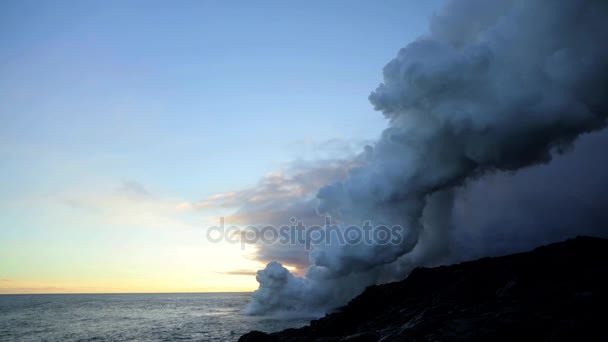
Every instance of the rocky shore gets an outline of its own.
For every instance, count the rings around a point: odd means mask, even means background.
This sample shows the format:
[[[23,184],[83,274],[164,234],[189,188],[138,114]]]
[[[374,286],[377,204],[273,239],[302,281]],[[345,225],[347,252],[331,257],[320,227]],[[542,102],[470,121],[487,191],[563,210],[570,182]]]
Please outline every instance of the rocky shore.
[[[338,310],[299,329],[290,329],[270,334],[254,331],[242,336],[240,342],[264,341],[502,341],[526,340],[535,341],[608,341],[608,239],[585,237],[577,238],[541,247],[529,252],[491,258],[485,258],[449,266],[416,269],[403,281],[369,287],[360,295]]]

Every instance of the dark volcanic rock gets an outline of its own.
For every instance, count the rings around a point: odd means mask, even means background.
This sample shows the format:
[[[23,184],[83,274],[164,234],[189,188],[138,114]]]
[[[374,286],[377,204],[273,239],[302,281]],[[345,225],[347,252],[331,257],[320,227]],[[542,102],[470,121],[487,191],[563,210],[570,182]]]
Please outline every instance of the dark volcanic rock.
[[[492,258],[485,258],[455,265],[432,268],[417,268],[403,281],[369,287],[336,313],[329,314],[305,327],[268,334],[256,331],[243,335],[238,341],[491,341],[529,340],[534,341],[608,341],[606,322],[608,317],[608,239],[579,237],[575,239],[538,248],[530,252]]]

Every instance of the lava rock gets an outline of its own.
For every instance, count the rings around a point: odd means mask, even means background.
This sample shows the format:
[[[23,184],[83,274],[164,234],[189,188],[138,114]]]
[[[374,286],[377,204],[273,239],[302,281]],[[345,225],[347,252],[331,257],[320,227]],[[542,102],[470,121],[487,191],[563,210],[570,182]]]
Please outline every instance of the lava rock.
[[[431,268],[417,268],[403,281],[371,286],[336,312],[314,321],[308,326],[269,334],[256,331],[243,335],[238,341],[384,341],[510,341],[514,340],[569,341],[573,340],[608,341],[608,334],[604,326],[608,315],[608,239],[585,237],[577,238],[538,248],[530,252],[491,258],[484,258],[454,265]]]

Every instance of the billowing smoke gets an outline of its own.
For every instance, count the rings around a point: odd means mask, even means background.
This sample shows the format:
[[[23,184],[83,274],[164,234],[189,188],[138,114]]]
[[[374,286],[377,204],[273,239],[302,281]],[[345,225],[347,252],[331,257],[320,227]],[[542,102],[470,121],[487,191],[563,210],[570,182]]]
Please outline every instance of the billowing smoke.
[[[318,245],[310,253],[310,265],[305,278],[294,276],[278,263],[271,263],[256,276],[260,284],[248,309],[250,314],[320,313],[343,303],[370,284],[403,277],[415,266],[444,262],[451,242],[465,220],[454,220],[454,196],[463,189],[474,186],[484,176],[551,162],[554,156],[567,150],[580,134],[603,129],[608,115],[608,2],[601,0],[542,1],[516,0],[461,0],[448,2],[430,22],[430,33],[405,47],[384,69],[384,81],[370,96],[370,101],[390,122],[375,145],[365,150],[366,165],[352,169],[347,179],[322,187],[317,194],[319,215],[329,215],[343,224],[360,224],[367,220],[377,224],[400,225],[407,227],[407,237],[397,245]]]

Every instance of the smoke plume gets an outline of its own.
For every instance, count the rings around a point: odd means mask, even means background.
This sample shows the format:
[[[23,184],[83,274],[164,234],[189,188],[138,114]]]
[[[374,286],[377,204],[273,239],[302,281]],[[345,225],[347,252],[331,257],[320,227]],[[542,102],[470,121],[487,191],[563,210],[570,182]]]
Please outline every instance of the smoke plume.
[[[606,126],[608,76],[608,3],[600,0],[542,1],[514,0],[462,0],[448,2],[431,20],[429,34],[409,44],[383,69],[384,82],[368,97],[375,108],[388,119],[388,127],[373,146],[366,147],[365,165],[351,169],[346,179],[322,187],[317,193],[319,214],[328,215],[344,224],[360,224],[367,219],[375,224],[401,225],[407,228],[407,236],[399,245],[318,245],[309,255],[311,264],[305,277],[296,277],[278,263],[272,262],[256,276],[261,286],[254,294],[248,310],[250,314],[322,313],[347,301],[368,285],[403,277],[414,267],[449,261],[449,246],[460,244],[458,232],[477,222],[465,218],[484,216],[480,213],[463,217],[462,210],[479,211],[470,203],[484,204],[483,189],[516,171],[547,163],[569,149],[579,135],[599,130]],[[472,202],[454,201],[470,189],[477,189]],[[470,256],[486,253],[482,247]],[[466,257],[450,255],[452,261]]]

